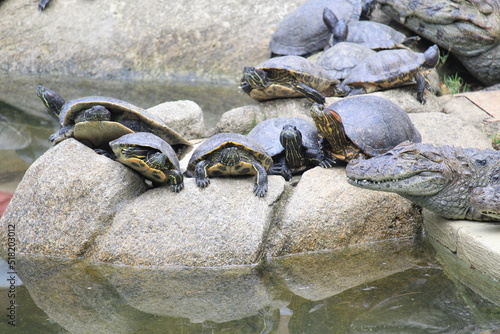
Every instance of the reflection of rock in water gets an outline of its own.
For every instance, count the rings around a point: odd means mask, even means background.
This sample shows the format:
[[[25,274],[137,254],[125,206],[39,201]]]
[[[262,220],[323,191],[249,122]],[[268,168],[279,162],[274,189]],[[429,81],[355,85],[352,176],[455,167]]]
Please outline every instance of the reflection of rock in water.
[[[44,311],[51,320],[57,323],[71,333],[134,333],[148,321],[149,317],[128,306],[105,278],[99,275],[92,266],[88,266],[79,261],[73,261],[33,257],[23,257],[18,259],[18,272],[36,305]]]
[[[31,136],[29,132],[24,125],[15,123],[10,120],[4,115],[0,114],[0,150],[14,150],[23,149],[30,145],[32,140]]]

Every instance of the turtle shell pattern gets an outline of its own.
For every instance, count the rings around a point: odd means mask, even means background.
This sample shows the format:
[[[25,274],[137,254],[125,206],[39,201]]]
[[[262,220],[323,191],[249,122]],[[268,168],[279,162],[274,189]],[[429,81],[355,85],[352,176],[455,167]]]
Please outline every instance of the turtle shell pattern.
[[[271,38],[270,45],[272,53],[279,55],[306,55],[323,48],[327,44],[331,34],[328,28],[323,22],[323,11],[325,7],[329,8],[335,13],[337,17],[345,19],[347,21],[359,19],[362,8],[362,0],[308,0],[283,19],[278,25]]]
[[[111,112],[111,121],[106,121],[100,122],[91,126],[81,123],[76,124],[75,129],[75,137],[80,132],[85,138],[91,140],[95,138],[101,142],[108,142],[128,133],[139,131],[145,131],[145,129],[139,129],[127,128],[120,123],[127,123],[128,120],[138,121],[143,123],[149,128],[151,132],[158,136],[174,147],[179,157],[181,158],[192,149],[192,145],[178,133],[169,127],[158,117],[149,113],[143,109],[125,101],[109,97],[99,96],[89,96],[69,101],[63,105],[59,117],[61,126],[71,125],[75,123],[75,117],[82,111],[97,105],[103,106]]]
[[[147,178],[156,182],[163,183],[167,181],[166,176],[163,171],[151,168],[142,160],[138,158],[128,158],[122,154],[121,149],[135,146],[144,147],[159,151],[165,154],[168,159],[164,168],[170,170],[175,169],[180,171],[179,161],[175,152],[171,146],[162,139],[153,134],[145,132],[138,132],[125,135],[109,143],[114,152],[117,160],[146,176]]]
[[[425,57],[423,53],[416,53],[409,50],[400,49],[396,50],[387,50],[378,52],[366,58],[359,64],[351,70],[340,86],[348,85],[354,87],[365,87],[367,93],[375,91],[379,89],[387,89],[413,83],[415,74],[420,70],[425,61]]]
[[[201,143],[193,153],[187,167],[189,173],[193,174],[198,162],[205,160],[211,161],[218,156],[223,149],[229,147],[237,147],[242,152],[250,155],[254,158],[267,170],[272,166],[273,160],[265,150],[258,144],[254,141],[243,135],[234,133],[221,133],[213,136]],[[207,169],[208,176],[233,175],[255,175],[255,171],[252,164],[242,162],[232,167],[224,166],[219,163],[215,164]]]
[[[339,81],[330,76],[322,67],[300,56],[284,56],[269,59],[257,66],[256,69],[263,69],[267,74],[269,81],[275,82],[263,90],[259,89],[252,89],[249,95],[253,98],[260,101],[278,98],[303,97],[303,95],[282,84],[282,82],[286,83],[290,82],[290,76],[307,85],[314,89],[326,97],[334,96],[336,91],[335,89]]]
[[[288,124],[296,127],[302,133],[302,145],[307,149],[311,148],[314,149],[320,149],[318,133],[317,129],[314,124],[302,118],[296,117],[282,117],[278,118],[269,119],[258,124],[252,129],[248,135],[248,137],[254,140],[262,146],[268,154],[274,157],[275,156],[283,153],[284,149],[280,141],[280,133],[282,130],[283,126]]]
[[[350,42],[360,44],[376,50],[383,49],[390,49],[395,48],[403,42],[406,38],[406,36],[400,32],[382,23],[371,21],[353,21],[348,24],[348,34],[345,42]]]
[[[369,156],[373,156],[385,153],[404,141],[410,141],[416,143],[421,142],[421,135],[415,127],[405,110],[389,100],[376,96],[355,96],[342,99],[325,108],[336,111],[341,117],[346,134],[353,143]]]
[[[316,62],[319,65],[330,75],[337,80],[341,80],[345,78],[351,69],[358,65],[362,61],[369,56],[376,53],[375,51],[368,47],[360,44],[347,42],[340,42],[323,52]]]

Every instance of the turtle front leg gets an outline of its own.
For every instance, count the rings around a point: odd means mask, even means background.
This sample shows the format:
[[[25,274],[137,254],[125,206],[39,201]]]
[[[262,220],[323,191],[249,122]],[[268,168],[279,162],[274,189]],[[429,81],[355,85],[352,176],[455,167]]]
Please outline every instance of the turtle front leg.
[[[305,151],[305,155],[311,165],[319,166],[323,168],[329,168],[333,167],[336,163],[336,159],[331,156],[330,154],[326,153],[321,150],[317,149],[309,149]]]
[[[195,175],[196,185],[201,188],[203,188],[207,187],[210,183],[207,170],[212,164],[205,160],[201,160],[203,161],[198,162],[195,168]]]
[[[69,138],[74,137],[74,123],[73,125],[69,125],[61,127],[61,129],[57,132],[53,134],[49,137],[49,142],[50,142],[54,145],[55,145],[64,140]]]
[[[426,103],[426,99],[423,96],[426,85],[426,81],[424,76],[420,73],[417,73],[416,77],[417,89],[417,99],[421,104],[425,104]]]
[[[315,102],[320,104],[324,104],[326,101],[324,96],[320,93],[314,89],[307,85],[301,82],[297,82],[295,86],[293,87],[295,91],[299,92],[312,102]]]
[[[251,163],[254,168],[256,172],[255,184],[253,192],[254,192],[256,196],[263,197],[266,195],[268,188],[268,178],[267,173],[265,169],[261,164],[256,161],[252,161]]]
[[[178,170],[176,169],[172,169],[174,170],[171,170],[166,174],[169,181],[168,181],[171,186],[172,191],[177,193],[181,191],[184,187],[183,177],[182,173]]]

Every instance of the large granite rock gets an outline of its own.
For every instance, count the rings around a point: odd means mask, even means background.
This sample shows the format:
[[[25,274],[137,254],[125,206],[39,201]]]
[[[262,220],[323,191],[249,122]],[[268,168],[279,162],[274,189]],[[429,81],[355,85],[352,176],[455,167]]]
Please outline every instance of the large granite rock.
[[[52,148],[30,166],[2,218],[2,225],[10,224],[15,226],[16,244],[16,252],[68,257],[83,256],[94,243],[97,236],[105,231],[111,224],[113,216],[129,200],[146,191],[146,185],[138,175],[119,163],[97,154],[89,148],[73,139],[68,139]],[[8,241],[3,237],[2,245]]]
[[[185,100],[181,101],[176,101],[166,102],[150,108],[147,111],[158,116],[170,127],[176,131],[188,140],[196,138],[200,138],[205,136],[205,130],[203,112],[199,105],[192,101]]]
[[[212,1],[171,1],[151,0],[127,2],[90,2],[86,1],[68,2],[53,0],[44,12],[38,12],[36,1],[28,4],[15,1],[2,1],[0,16],[1,23],[0,36],[2,43],[0,58],[8,61],[1,61],[0,72],[11,75],[28,74],[72,75],[103,78],[140,79],[173,79],[190,80],[194,78],[219,81],[229,80],[233,82],[237,80],[245,64],[255,65],[269,57],[269,42],[272,33],[281,19],[304,1],[298,0],[279,2],[270,0],[255,2],[231,0],[222,4]]]
[[[185,179],[185,189],[179,193],[173,193],[166,187],[149,190],[123,207],[114,219],[111,228],[96,242],[96,249],[91,256],[93,260],[134,265],[156,265],[160,266],[173,265],[206,266],[237,265],[255,263],[262,259],[265,247],[265,238],[274,214],[273,203],[277,201],[283,192],[285,183],[283,178],[272,175],[269,179],[269,191],[265,198],[259,198],[253,194],[253,177],[239,178],[212,178],[209,186],[202,190],[196,186],[194,179]]]

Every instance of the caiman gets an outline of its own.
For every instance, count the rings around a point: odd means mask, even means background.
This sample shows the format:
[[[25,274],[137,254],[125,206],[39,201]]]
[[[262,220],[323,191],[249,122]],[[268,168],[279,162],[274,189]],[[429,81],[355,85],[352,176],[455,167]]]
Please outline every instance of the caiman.
[[[500,152],[488,149],[484,150],[451,146],[436,146],[427,144],[403,142],[387,153],[368,159],[359,158],[351,161],[346,168],[347,181],[351,184],[362,188],[396,193],[408,199],[414,203],[430,210],[445,218],[487,221],[500,221],[500,216],[498,215],[500,191]],[[495,200],[497,204],[495,214]]]

